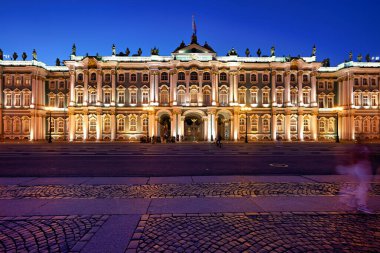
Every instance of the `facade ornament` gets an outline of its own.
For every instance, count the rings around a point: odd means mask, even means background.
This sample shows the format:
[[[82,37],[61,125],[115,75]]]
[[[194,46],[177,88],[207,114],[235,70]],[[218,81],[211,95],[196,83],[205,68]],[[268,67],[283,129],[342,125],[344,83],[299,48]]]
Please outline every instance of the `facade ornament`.
[[[77,56],[76,55],[76,47],[75,42],[72,47],[72,51],[71,55]]]
[[[1,48],[0,51],[0,60],[3,60],[3,52]]]
[[[59,58],[56,58],[56,66],[60,66],[61,64],[61,63]]]
[[[262,53],[260,48],[259,47],[256,53],[258,57],[262,57],[261,56]]]
[[[352,61],[353,59],[353,55],[352,51],[350,51],[349,56],[349,61]]]
[[[248,57],[250,56],[250,51],[248,47],[245,52],[247,58]]]
[[[22,54],[22,58],[24,62],[25,61],[27,57],[27,55],[24,51]]]
[[[159,53],[159,49],[155,47],[151,49],[151,55],[158,55]]]
[[[317,50],[315,44],[314,45],[312,49],[312,56],[316,56],[316,52]]]
[[[137,56],[141,56],[142,55],[142,51],[140,47],[137,52]]]
[[[358,62],[362,62],[362,58],[363,58],[361,54],[360,53],[357,57]]]
[[[32,54],[33,60],[37,61],[37,53],[35,49],[34,48]]]
[[[17,60],[18,56],[18,55],[15,51],[13,54],[13,60]]]
[[[273,45],[271,48],[271,57],[274,57],[275,55],[275,48]]]
[[[112,46],[112,54],[113,56],[116,55],[116,48],[114,43]]]
[[[365,58],[367,62],[370,62],[371,61],[370,56],[368,53]]]
[[[236,50],[233,48],[227,53],[227,56],[237,56],[238,55]]]
[[[325,67],[330,67],[330,59],[328,58],[324,59],[322,62],[322,66]]]
[[[126,56],[129,56],[130,52],[129,48],[126,48],[126,54],[125,52]]]

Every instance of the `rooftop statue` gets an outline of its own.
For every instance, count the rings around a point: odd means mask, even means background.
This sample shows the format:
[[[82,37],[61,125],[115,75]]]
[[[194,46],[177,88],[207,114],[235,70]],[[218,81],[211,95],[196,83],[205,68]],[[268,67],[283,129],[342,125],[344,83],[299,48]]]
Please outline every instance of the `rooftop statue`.
[[[151,49],[151,55],[158,55],[159,53],[159,49],[155,47]]]
[[[275,56],[275,48],[273,45],[271,48],[271,55],[270,53],[271,57]]]
[[[116,48],[114,43],[112,46],[112,55],[116,55]]]
[[[25,61],[27,57],[27,55],[24,51],[22,54],[22,58],[24,62]]]
[[[248,57],[250,56],[250,51],[248,47],[245,52],[247,58]]]
[[[352,50],[349,54],[349,61],[352,61],[353,59],[353,55]]]
[[[74,55],[75,57],[76,53],[76,47],[75,42],[72,47],[72,51],[71,55]]]
[[[1,48],[0,51],[0,60],[3,60],[3,52]]]
[[[322,66],[325,67],[330,67],[330,59],[328,58],[324,59],[322,62]]]
[[[227,53],[227,56],[231,56],[238,55],[236,50],[233,48]]]
[[[56,66],[60,66],[61,64],[61,63],[59,58],[56,58]]]
[[[130,52],[129,48],[126,48],[126,54],[125,52],[126,56],[129,56]]]
[[[137,52],[137,55],[140,56],[142,55],[142,51],[140,47]]]
[[[362,62],[362,58],[363,58],[361,54],[360,53],[357,57],[358,62]]]
[[[35,49],[34,48],[32,54],[33,60],[36,60],[37,62],[37,53]]]
[[[18,55],[15,51],[13,54],[13,60],[17,60],[18,56]]]
[[[317,50],[315,44],[312,49],[312,56],[316,56],[316,52]]]
[[[370,55],[368,53],[366,56],[366,61],[369,62],[371,61]]]
[[[261,57],[261,53],[262,53],[260,48],[259,48],[256,53],[258,57]]]

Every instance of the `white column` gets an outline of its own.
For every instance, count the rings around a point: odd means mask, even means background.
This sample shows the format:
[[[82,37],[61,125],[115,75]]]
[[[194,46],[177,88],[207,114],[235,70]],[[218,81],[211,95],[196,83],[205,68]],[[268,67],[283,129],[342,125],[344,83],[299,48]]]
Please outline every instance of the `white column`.
[[[316,88],[317,84],[316,77],[316,72],[312,72],[311,75],[311,105],[312,107],[316,107],[317,105],[317,99]]]
[[[32,77],[32,83],[31,100],[31,108],[36,108],[37,102],[37,85],[36,81],[37,77],[38,76],[34,75]]]
[[[233,135],[233,140],[236,141],[238,140],[239,126],[239,116],[238,112],[235,112],[234,114],[233,123],[234,127],[232,128],[234,128]]]
[[[353,85],[354,81],[352,76],[350,77],[348,77],[348,95],[350,108],[353,107],[354,101]],[[371,101],[371,98],[369,98],[369,101]]]
[[[234,83],[234,92],[233,90],[234,96],[234,103],[237,104],[238,104],[238,76],[236,72],[233,77]]]
[[[111,125],[111,141],[115,141],[116,137],[116,116],[114,111],[112,112],[111,113],[111,123],[110,121]]]
[[[176,71],[173,75],[173,105],[177,105],[177,85],[178,75]]]
[[[305,140],[303,138],[303,114],[299,114],[298,117],[298,124],[297,128],[298,132],[298,139],[301,141]]]
[[[180,132],[179,136],[180,134],[180,142],[181,140],[181,136],[185,137],[184,136],[184,124],[185,116],[183,116],[179,115],[180,119],[180,124],[179,126]]]
[[[174,97],[174,93],[173,84],[174,86],[173,79],[174,79],[173,75],[173,71],[170,71],[169,76],[169,104],[172,105],[173,105]]]
[[[354,140],[355,138],[355,126],[354,115],[351,115],[350,118],[351,123],[350,121],[351,131],[350,140]]]
[[[290,122],[291,116],[288,112],[285,116],[285,138],[287,141],[291,141],[290,126]]]
[[[111,83],[112,81],[111,86],[112,89],[111,94],[111,106],[115,106],[116,104],[116,72],[117,71],[113,70],[111,72]]]
[[[174,136],[175,137],[177,133],[176,127],[177,129],[177,114],[175,113],[174,112],[171,118],[171,136]]]
[[[186,105],[189,105],[190,103],[190,91],[189,87],[190,81],[190,73],[186,72],[185,76],[186,88],[185,97],[185,101]]]
[[[69,114],[69,141],[74,141],[75,135],[75,116],[73,112],[72,112],[70,113]]]
[[[284,101],[286,106],[290,106],[291,105],[290,96],[290,73],[288,72],[286,73],[285,74],[285,101]]]
[[[159,94],[158,89],[159,79],[158,81],[159,75],[159,73],[157,72],[155,72],[154,79],[155,79],[154,86],[155,92],[154,90],[155,94],[155,105],[158,105],[159,100],[158,95]]]
[[[229,83],[229,104],[233,104],[234,100],[234,84],[233,79],[234,73],[230,73],[229,76],[229,81],[228,79]]]
[[[96,133],[96,140],[98,141],[102,139],[102,116],[100,112],[97,113],[97,118]]]
[[[276,84],[276,75],[275,73],[271,73],[271,86],[272,102],[272,106],[277,106],[276,97],[276,91],[277,93]]]
[[[150,75],[150,102],[151,105],[154,105],[155,99],[155,90],[154,85],[155,87],[155,76],[153,72],[151,72]]]
[[[211,115],[211,113],[208,113],[207,116],[208,130],[207,128],[208,136],[208,141],[212,141],[211,138],[212,132],[213,134],[212,130],[213,126],[211,125],[213,125]],[[214,140],[214,135],[213,138]]]
[[[217,77],[217,73],[212,72],[211,74],[212,88],[212,105],[216,105],[216,101],[217,101],[216,97],[217,83],[218,82]]]
[[[303,92],[302,85],[303,79],[302,74],[300,71],[298,74],[298,106],[303,106]]]
[[[201,106],[203,105],[203,93],[202,89],[203,81],[203,75],[199,75],[199,85],[198,100],[198,105]]]
[[[150,137],[152,137],[154,134],[154,127],[155,121],[154,114],[150,112],[149,111],[148,124],[148,132]]]
[[[75,81],[75,71],[70,71],[70,106],[73,106],[75,103],[75,87],[74,89]]]
[[[316,141],[318,140],[318,126],[317,117],[317,113],[313,113],[312,115],[311,124],[311,132],[313,140]]]
[[[89,124],[88,117],[88,113],[86,112],[84,113],[83,122],[83,139],[85,142],[88,138],[88,128]]]
[[[99,70],[97,72],[97,104],[101,105],[103,101],[102,86],[102,72],[103,71]]]
[[[272,113],[271,131],[272,135],[272,140],[275,141],[277,140],[277,127],[276,129],[277,123],[277,115],[274,113],[276,112]]]
[[[83,99],[84,97],[83,105],[86,106],[88,105],[88,72],[86,69],[83,73],[84,77],[84,84]]]
[[[34,112],[31,112],[30,130],[30,139],[31,141],[35,140],[35,128],[34,123],[35,125],[35,119]]]

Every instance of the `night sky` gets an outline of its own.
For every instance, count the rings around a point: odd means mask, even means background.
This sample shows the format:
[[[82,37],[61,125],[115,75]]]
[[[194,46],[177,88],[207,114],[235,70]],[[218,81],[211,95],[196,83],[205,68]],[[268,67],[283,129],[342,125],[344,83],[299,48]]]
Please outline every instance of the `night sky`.
[[[29,60],[34,47],[38,53],[38,60],[54,66],[57,56],[62,60],[68,59],[71,52],[71,46],[75,41],[78,55],[90,54],[111,55],[111,46],[115,42],[117,52],[124,51],[128,47],[133,55],[140,46],[144,55],[150,55],[150,49],[156,46],[160,51],[160,55],[168,55],[184,40],[188,45],[192,32],[192,15],[195,15],[198,39],[202,45],[206,40],[220,56],[224,56],[233,46],[242,57],[247,46],[253,56],[260,47],[263,55],[269,55],[271,45],[276,46],[276,56],[310,56],[313,44],[317,45],[317,60],[321,61],[325,58],[329,57],[333,66],[348,59],[348,53],[353,50],[354,60],[360,52],[364,56],[368,53],[372,56],[380,56],[380,0],[283,0],[247,1],[237,0],[231,1],[217,0],[169,1],[165,0],[157,1],[140,0],[126,1],[105,0],[99,1],[61,0],[57,1],[47,0],[1,0],[0,48],[10,56],[16,51],[20,59],[23,51],[27,52]]]

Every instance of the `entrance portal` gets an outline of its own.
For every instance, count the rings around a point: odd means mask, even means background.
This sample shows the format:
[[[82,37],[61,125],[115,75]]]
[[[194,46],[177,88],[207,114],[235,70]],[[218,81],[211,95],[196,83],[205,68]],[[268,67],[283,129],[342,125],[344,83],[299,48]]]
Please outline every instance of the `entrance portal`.
[[[199,141],[203,140],[203,123],[202,118],[198,115],[192,114],[185,116],[184,125],[184,139],[187,141]]]
[[[217,120],[218,127],[217,128],[217,136],[221,136],[223,140],[230,140],[230,135],[231,137],[230,131],[231,127],[230,126],[231,123],[229,118],[228,120],[223,114],[219,114]]]
[[[166,114],[165,114],[160,117],[159,125],[158,134],[160,137],[162,141],[168,141],[170,137],[171,129],[171,125],[170,116]]]

